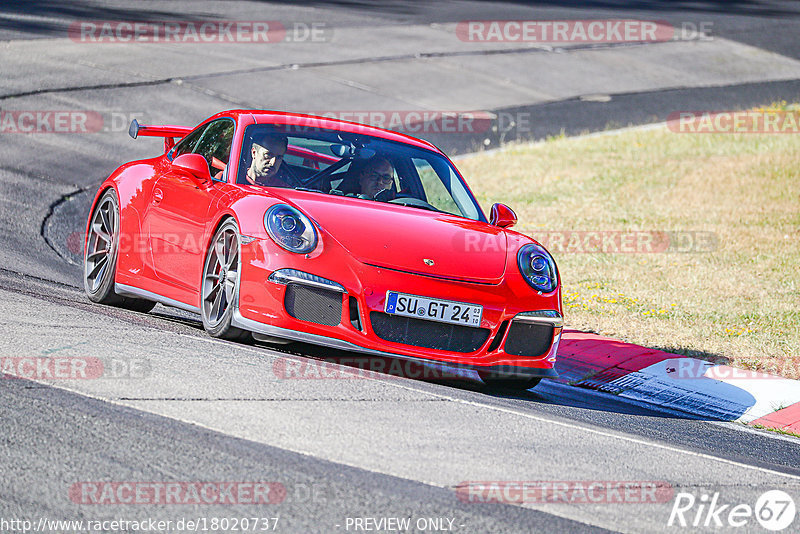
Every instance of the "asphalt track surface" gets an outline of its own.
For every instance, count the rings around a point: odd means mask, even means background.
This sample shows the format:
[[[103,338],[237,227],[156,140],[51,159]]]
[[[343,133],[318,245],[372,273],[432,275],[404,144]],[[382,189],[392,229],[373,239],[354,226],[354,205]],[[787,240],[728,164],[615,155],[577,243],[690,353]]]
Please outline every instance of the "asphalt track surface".
[[[667,526],[673,501],[645,504],[616,503],[518,504],[461,502],[455,487],[465,481],[664,481],[677,493],[720,494],[721,502],[754,504],[763,491],[782,488],[800,504],[800,448],[796,439],[621,402],[612,396],[547,382],[519,396],[483,390],[474,379],[450,382],[381,377],[365,378],[344,366],[339,380],[281,380],[274,371],[276,363],[332,356],[313,347],[298,346],[282,351],[264,345],[242,346],[208,339],[196,317],[159,306],[150,315],[93,305],[82,295],[78,262],[70,236],[82,229],[88,202],[100,180],[122,162],[156,153],[156,141],[132,141],[120,131],[104,135],[1,135],[0,140],[0,296],[2,356],[77,355],[146,363],[144,375],[110,379],[39,382],[0,380],[0,468],[0,519],[57,519],[279,517],[277,532],[354,532],[353,518],[447,518],[457,532],[559,532],[691,530]],[[0,9],[0,69],[5,77],[0,103],[3,109],[100,109],[145,110],[170,122],[192,124],[248,95],[229,95],[203,81],[189,90],[174,81],[155,83],[127,73],[128,79],[90,59],[63,72],[48,54],[72,20],[175,20],[222,17],[219,3],[169,2],[132,7],[127,3],[6,2]],[[337,28],[400,27],[451,23],[466,19],[601,18],[618,16],[685,21],[714,21],[715,36],[800,60],[798,9],[788,3],[672,2],[667,9],[655,2],[536,3],[399,3],[318,2],[294,6],[265,2],[224,4],[225,19],[324,20]],[[530,113],[536,126],[519,137],[540,137],[652,122],[680,109],[735,109],[776,100],[800,99],[800,80],[781,80],[615,92],[609,102],[573,98],[483,108],[497,112]],[[286,487],[285,501],[275,505],[86,505],[70,500],[69,487],[84,481],[273,481]],[[450,153],[486,145],[482,137],[445,136],[434,140]],[[402,45],[389,40],[363,43],[383,57]],[[19,43],[30,43],[30,55],[20,58]],[[202,63],[203,58],[185,57],[186,64]],[[746,531],[760,531],[753,519]],[[79,71],[90,62],[95,70]]]

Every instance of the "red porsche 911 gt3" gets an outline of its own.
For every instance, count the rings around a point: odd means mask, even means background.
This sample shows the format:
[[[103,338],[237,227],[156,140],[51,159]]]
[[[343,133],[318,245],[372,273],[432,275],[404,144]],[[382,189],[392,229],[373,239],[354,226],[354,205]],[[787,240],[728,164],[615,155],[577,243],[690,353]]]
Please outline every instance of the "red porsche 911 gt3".
[[[163,136],[165,154],[124,164],[100,185],[88,219],[84,258],[84,286],[90,300],[148,312],[157,302],[199,313],[206,331],[214,337],[237,340],[254,339],[271,342],[299,341],[363,353],[476,369],[485,382],[512,388],[531,388],[542,378],[557,376],[554,367],[562,326],[561,284],[553,257],[534,239],[508,229],[517,221],[512,209],[495,203],[488,220],[452,162],[431,143],[390,131],[335,119],[268,111],[235,110],[216,114],[195,128],[131,124],[130,136]]]

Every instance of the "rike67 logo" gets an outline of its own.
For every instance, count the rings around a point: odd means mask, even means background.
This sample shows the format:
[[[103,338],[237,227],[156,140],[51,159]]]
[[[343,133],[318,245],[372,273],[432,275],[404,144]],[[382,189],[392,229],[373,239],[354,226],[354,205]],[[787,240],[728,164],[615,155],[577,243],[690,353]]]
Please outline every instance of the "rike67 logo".
[[[747,503],[723,503],[720,499],[720,493],[716,491],[713,495],[703,494],[698,498],[693,494],[681,492],[677,494],[668,521],[668,526],[717,528],[724,527],[732,528],[747,527],[748,532],[754,528],[753,518],[765,529],[772,531],[782,531],[793,524],[796,514],[796,505],[791,496],[780,490],[771,490],[762,494],[756,501],[754,507]]]

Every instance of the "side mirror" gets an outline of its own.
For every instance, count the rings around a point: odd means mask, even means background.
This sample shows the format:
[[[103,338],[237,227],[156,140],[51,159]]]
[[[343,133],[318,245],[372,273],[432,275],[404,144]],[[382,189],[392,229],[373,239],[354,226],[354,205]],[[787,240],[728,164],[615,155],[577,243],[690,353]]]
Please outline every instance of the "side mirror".
[[[517,217],[514,211],[509,207],[500,203],[496,203],[491,207],[490,224],[503,228],[509,228],[515,225],[517,221]]]
[[[173,170],[188,176],[201,188],[207,188],[212,182],[208,164],[205,158],[199,154],[187,153],[179,156],[173,160],[171,165]]]

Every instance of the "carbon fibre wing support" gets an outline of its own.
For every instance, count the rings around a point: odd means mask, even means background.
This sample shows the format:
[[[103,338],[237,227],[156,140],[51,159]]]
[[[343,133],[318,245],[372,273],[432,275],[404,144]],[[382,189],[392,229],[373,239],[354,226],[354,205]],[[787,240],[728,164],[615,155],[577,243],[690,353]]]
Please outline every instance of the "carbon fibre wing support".
[[[193,130],[191,128],[173,125],[145,125],[139,124],[137,120],[132,119],[129,129],[129,134],[134,140],[139,136],[143,136],[164,137],[164,148],[165,152],[174,146],[177,139],[182,138]]]

